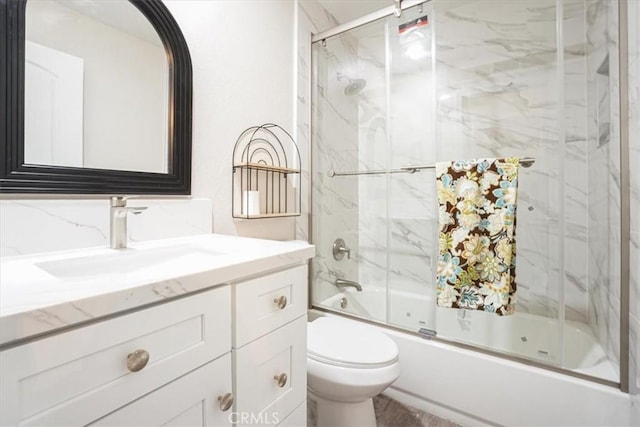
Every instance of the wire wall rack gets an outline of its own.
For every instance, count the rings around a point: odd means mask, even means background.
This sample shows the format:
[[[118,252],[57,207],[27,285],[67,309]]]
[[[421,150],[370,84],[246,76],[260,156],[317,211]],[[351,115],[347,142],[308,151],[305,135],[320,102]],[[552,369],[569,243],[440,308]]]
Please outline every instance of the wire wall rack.
[[[253,126],[244,130],[237,139],[233,152],[232,214],[233,218],[249,219],[300,216],[301,209],[300,180],[300,172],[301,159],[297,145],[289,133],[277,124],[268,123],[257,126]]]

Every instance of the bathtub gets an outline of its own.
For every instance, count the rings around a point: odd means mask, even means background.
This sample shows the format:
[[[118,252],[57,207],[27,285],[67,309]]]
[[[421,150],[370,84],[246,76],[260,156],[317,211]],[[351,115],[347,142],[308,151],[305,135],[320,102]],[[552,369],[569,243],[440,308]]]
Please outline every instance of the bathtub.
[[[438,337],[540,362],[617,382],[618,374],[588,326],[582,322],[566,321],[561,335],[560,326],[556,320],[526,313],[516,313],[511,316],[498,316],[488,313],[465,310],[455,310],[439,307],[435,307],[435,324],[433,317],[434,302],[431,296],[392,290],[389,294],[389,316],[387,321],[389,325],[417,332],[421,329],[436,329]],[[385,323],[387,306],[386,289],[368,289],[362,292],[346,291],[332,297],[323,303],[322,306],[351,314],[363,318]],[[562,340],[565,344],[563,356],[561,345]]]
[[[402,402],[453,420],[466,426],[499,424],[508,425],[629,425],[629,396],[615,388],[502,358],[401,332],[382,326],[371,325],[388,335],[397,343],[400,350],[401,378],[385,393]],[[578,322],[565,322],[563,330],[565,354],[560,351],[560,328],[555,320],[519,312],[506,318],[484,313],[440,308],[433,309],[433,300],[428,296],[393,290],[389,296],[389,325],[415,331],[436,324],[438,337],[472,345],[559,367],[564,356],[564,368],[617,381],[617,374],[587,326]],[[387,310],[386,289],[367,289],[362,292],[347,290],[324,301],[320,306],[369,320],[385,322]],[[313,310],[310,317],[334,314]],[[425,318],[431,312],[432,319]]]

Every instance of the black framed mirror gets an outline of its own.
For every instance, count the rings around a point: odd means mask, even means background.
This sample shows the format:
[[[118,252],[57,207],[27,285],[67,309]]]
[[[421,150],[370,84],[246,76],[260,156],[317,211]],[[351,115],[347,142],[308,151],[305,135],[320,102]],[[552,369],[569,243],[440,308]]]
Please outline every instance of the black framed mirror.
[[[187,44],[177,23],[161,0],[121,0],[129,16],[121,19],[121,10],[102,13],[102,7],[115,7],[115,2],[95,0],[72,1],[34,0],[32,8],[26,0],[0,0],[0,154],[0,193],[188,195],[191,190],[192,68]],[[85,21],[97,21],[92,32],[122,30],[122,48],[100,48],[93,34],[68,36],[75,50],[84,38],[92,56],[103,55],[98,61],[56,46],[41,46],[41,41],[53,42],[71,27],[86,27]],[[44,67],[31,58],[44,58],[70,76],[51,90],[45,71],[41,80],[35,79]],[[148,71],[143,70],[125,86],[127,64],[138,67],[148,56],[158,70],[152,79]],[[161,52],[148,55],[132,49],[136,38]],[[28,32],[28,27],[42,30],[44,24],[58,21],[59,26],[51,35]],[[59,146],[59,141],[64,142],[66,155],[48,154]],[[44,19],[35,18],[34,6],[51,8],[44,11]],[[63,101],[51,101],[53,94],[65,94]],[[114,46],[110,36],[105,36],[105,47]],[[94,94],[115,94],[106,101]],[[62,10],[62,18],[51,13],[56,8]],[[100,76],[95,73],[99,68],[109,70]],[[151,80],[163,82],[161,87],[151,85]],[[150,166],[139,161],[155,159]],[[116,53],[114,57],[106,57],[109,50]],[[140,28],[149,26],[146,36]],[[129,99],[114,96],[132,94]],[[140,151],[140,147],[149,145],[148,151]],[[45,101],[41,104],[35,105],[33,99]],[[115,157],[110,163],[104,161],[107,157]],[[148,98],[153,98],[154,104],[146,103]],[[35,44],[30,37],[40,38]],[[154,121],[148,118],[153,110]]]

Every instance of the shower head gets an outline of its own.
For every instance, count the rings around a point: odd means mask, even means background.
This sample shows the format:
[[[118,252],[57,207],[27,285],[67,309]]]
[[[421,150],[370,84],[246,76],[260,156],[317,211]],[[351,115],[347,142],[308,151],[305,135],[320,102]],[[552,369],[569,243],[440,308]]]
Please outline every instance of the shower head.
[[[337,80],[340,81],[347,79],[348,83],[344,90],[344,94],[347,96],[351,96],[359,94],[366,86],[366,80],[362,79],[353,79],[348,76],[342,74],[337,72]]]
[[[356,95],[360,93],[366,86],[366,81],[363,79],[349,79],[349,84],[345,87],[344,92],[345,95],[350,96]]]

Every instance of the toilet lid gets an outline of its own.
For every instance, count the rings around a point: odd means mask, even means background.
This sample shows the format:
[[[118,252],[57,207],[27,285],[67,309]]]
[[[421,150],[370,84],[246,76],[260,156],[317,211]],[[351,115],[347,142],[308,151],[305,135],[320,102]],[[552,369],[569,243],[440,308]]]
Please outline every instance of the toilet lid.
[[[397,361],[398,357],[398,348],[394,341],[384,334],[366,325],[361,325],[355,322],[329,317],[321,317],[308,324],[308,356],[312,359],[325,363],[341,366],[346,365],[354,367],[370,368],[387,366]]]

